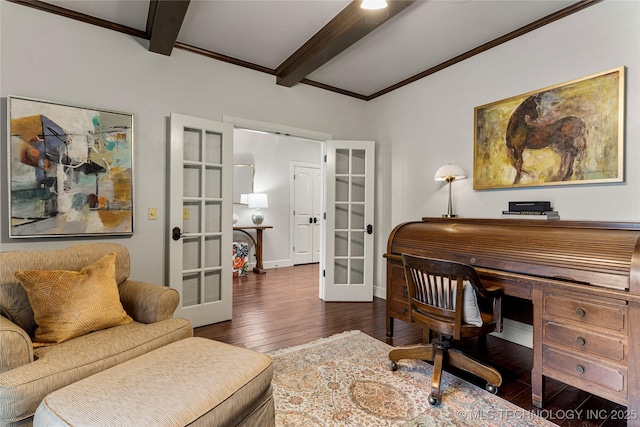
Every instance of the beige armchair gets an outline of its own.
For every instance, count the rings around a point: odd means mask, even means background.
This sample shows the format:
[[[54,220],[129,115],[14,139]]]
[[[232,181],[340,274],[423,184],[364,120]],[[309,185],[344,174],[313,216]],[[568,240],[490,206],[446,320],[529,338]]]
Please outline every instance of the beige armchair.
[[[0,252],[0,426],[17,425],[30,425],[35,411],[41,400],[51,392],[86,377],[175,341],[192,336],[193,330],[189,321],[172,317],[180,298],[174,289],[129,279],[130,269],[130,260],[127,247],[112,243],[81,244],[58,250],[16,251]],[[33,348],[33,340],[37,324],[27,294],[14,273],[20,270],[68,270],[77,271],[114,251],[116,255],[116,280],[122,306],[133,322],[89,333],[57,344]]]

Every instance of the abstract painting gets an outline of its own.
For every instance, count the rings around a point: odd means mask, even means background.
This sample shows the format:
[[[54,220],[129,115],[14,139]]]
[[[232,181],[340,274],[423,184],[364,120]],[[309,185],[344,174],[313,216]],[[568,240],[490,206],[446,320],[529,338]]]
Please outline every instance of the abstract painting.
[[[624,66],[475,108],[474,181],[474,189],[508,188],[512,187],[623,182],[624,151]]]
[[[59,103],[16,97],[8,97],[9,135],[8,166],[10,194],[10,212],[9,237],[14,238],[70,236],[133,235],[133,114],[64,105]]]

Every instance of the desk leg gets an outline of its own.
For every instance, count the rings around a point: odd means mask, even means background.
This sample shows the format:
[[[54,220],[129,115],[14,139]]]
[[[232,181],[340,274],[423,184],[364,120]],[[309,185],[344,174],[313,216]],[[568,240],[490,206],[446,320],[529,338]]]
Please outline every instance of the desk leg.
[[[255,250],[256,262],[256,266],[252,269],[256,273],[263,274],[267,272],[263,267],[262,253],[263,231],[262,229],[256,229],[256,243]]]
[[[249,237],[254,246],[255,255],[256,259],[256,266],[252,269],[256,273],[263,274],[267,271],[263,268],[262,253],[262,248],[263,230],[258,228],[256,231],[256,240],[248,231],[241,229],[234,230],[240,232],[244,234]]]
[[[543,403],[545,379],[542,373],[542,361],[543,357],[542,350],[542,330],[543,326],[542,317],[543,291],[540,286],[535,286],[532,290],[533,316],[533,365],[531,375],[532,399],[532,404],[539,408],[543,408]]]
[[[543,408],[543,397],[545,378],[543,375],[539,375],[532,372],[532,376],[531,380],[532,384],[532,403],[535,407],[539,408]]]
[[[629,307],[629,316],[628,343],[629,347],[628,352],[629,356],[628,361],[628,398],[627,411],[625,415],[627,415],[627,427],[635,427],[640,426],[640,359],[638,356],[640,353],[640,303],[634,302],[630,302]]]

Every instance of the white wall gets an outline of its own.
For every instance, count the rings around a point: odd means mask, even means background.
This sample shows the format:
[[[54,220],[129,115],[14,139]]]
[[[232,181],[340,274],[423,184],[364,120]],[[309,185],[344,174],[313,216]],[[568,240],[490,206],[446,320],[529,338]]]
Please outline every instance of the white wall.
[[[263,234],[263,263],[266,268],[289,266],[294,265],[290,255],[290,229],[292,217],[290,203],[290,165],[291,161],[320,164],[321,156],[321,143],[301,138],[267,133],[260,133],[237,129],[234,133],[234,158],[243,159],[237,163],[250,163],[255,165],[254,192],[259,193],[267,193],[269,198],[269,208],[261,210],[265,218],[263,225],[270,225],[275,228],[265,230]],[[252,225],[251,217],[254,210],[242,205],[234,205],[234,211],[240,218],[237,225]],[[240,233],[234,237],[243,237]],[[254,257],[249,260],[254,263]]]
[[[147,52],[145,41],[102,28],[78,22],[2,0],[0,4],[0,94],[5,106],[7,95],[23,96],[70,104],[135,113],[135,234],[129,238],[120,237],[108,239],[127,245],[132,255],[132,278],[164,284],[163,267],[168,233],[166,219],[167,117],[173,112],[222,121],[223,115],[239,117],[332,134],[343,139],[363,139],[366,112],[362,101],[304,85],[288,88],[277,86],[273,76],[224,63],[177,49],[169,57]],[[55,239],[8,239],[6,164],[3,155],[0,164],[0,209],[3,227],[0,234],[0,250],[65,247],[78,241]],[[146,216],[148,207],[158,207],[159,219],[151,222]],[[6,125],[3,121],[2,146],[6,148]]]
[[[133,261],[133,278],[162,283],[164,255],[157,249],[166,245],[167,232],[165,223],[166,117],[173,112],[219,120],[228,115],[334,134],[335,139],[373,139],[377,141],[376,242],[376,295],[384,296],[385,276],[383,255],[392,226],[404,221],[445,213],[448,195],[444,186],[432,180],[436,169],[444,163],[457,162],[471,175],[473,168],[473,108],[485,104],[622,65],[627,66],[626,163],[625,183],[618,184],[531,188],[516,190],[473,191],[471,179],[454,183],[454,202],[457,212],[463,217],[497,217],[511,199],[551,200],[564,219],[637,221],[640,217],[640,175],[638,171],[640,128],[640,2],[607,0],[367,103],[304,85],[288,88],[276,86],[274,77],[175,49],[170,58],[147,52],[143,41],[91,25],[81,23],[0,0],[0,97],[14,95],[135,113],[137,127],[134,154],[136,158],[136,232],[133,237],[112,239],[130,247]],[[6,226],[6,163],[0,161],[0,211],[3,215],[0,250],[67,246],[68,240],[8,241]],[[146,209],[151,206],[160,208],[158,221],[146,220]],[[3,122],[2,147],[6,146],[6,126]]]
[[[554,186],[521,189],[474,191],[472,179],[455,182],[453,188],[455,210],[461,217],[498,218],[511,200],[550,200],[564,220],[585,220],[640,221],[640,171],[638,167],[640,154],[640,2],[607,0],[506,43],[368,103],[368,137],[379,141],[376,220],[378,228],[376,252],[378,260],[385,251],[389,233],[395,225],[405,221],[419,220],[423,217],[437,217],[446,212],[448,195],[446,184],[433,181],[437,168],[449,162],[460,164],[471,178],[473,173],[474,107],[561,83],[624,65],[627,71],[626,104],[625,182],[613,184]],[[376,276],[378,285],[385,280],[384,263],[379,263]]]

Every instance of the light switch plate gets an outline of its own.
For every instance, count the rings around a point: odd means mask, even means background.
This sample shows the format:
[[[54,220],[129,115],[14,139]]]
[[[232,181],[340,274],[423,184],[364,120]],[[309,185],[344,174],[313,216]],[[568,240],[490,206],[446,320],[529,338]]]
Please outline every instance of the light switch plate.
[[[189,208],[183,208],[183,219],[186,220],[190,219],[190,212]]]
[[[151,220],[157,220],[158,216],[158,213],[157,208],[153,207],[149,207],[151,208],[148,208],[148,219]]]

